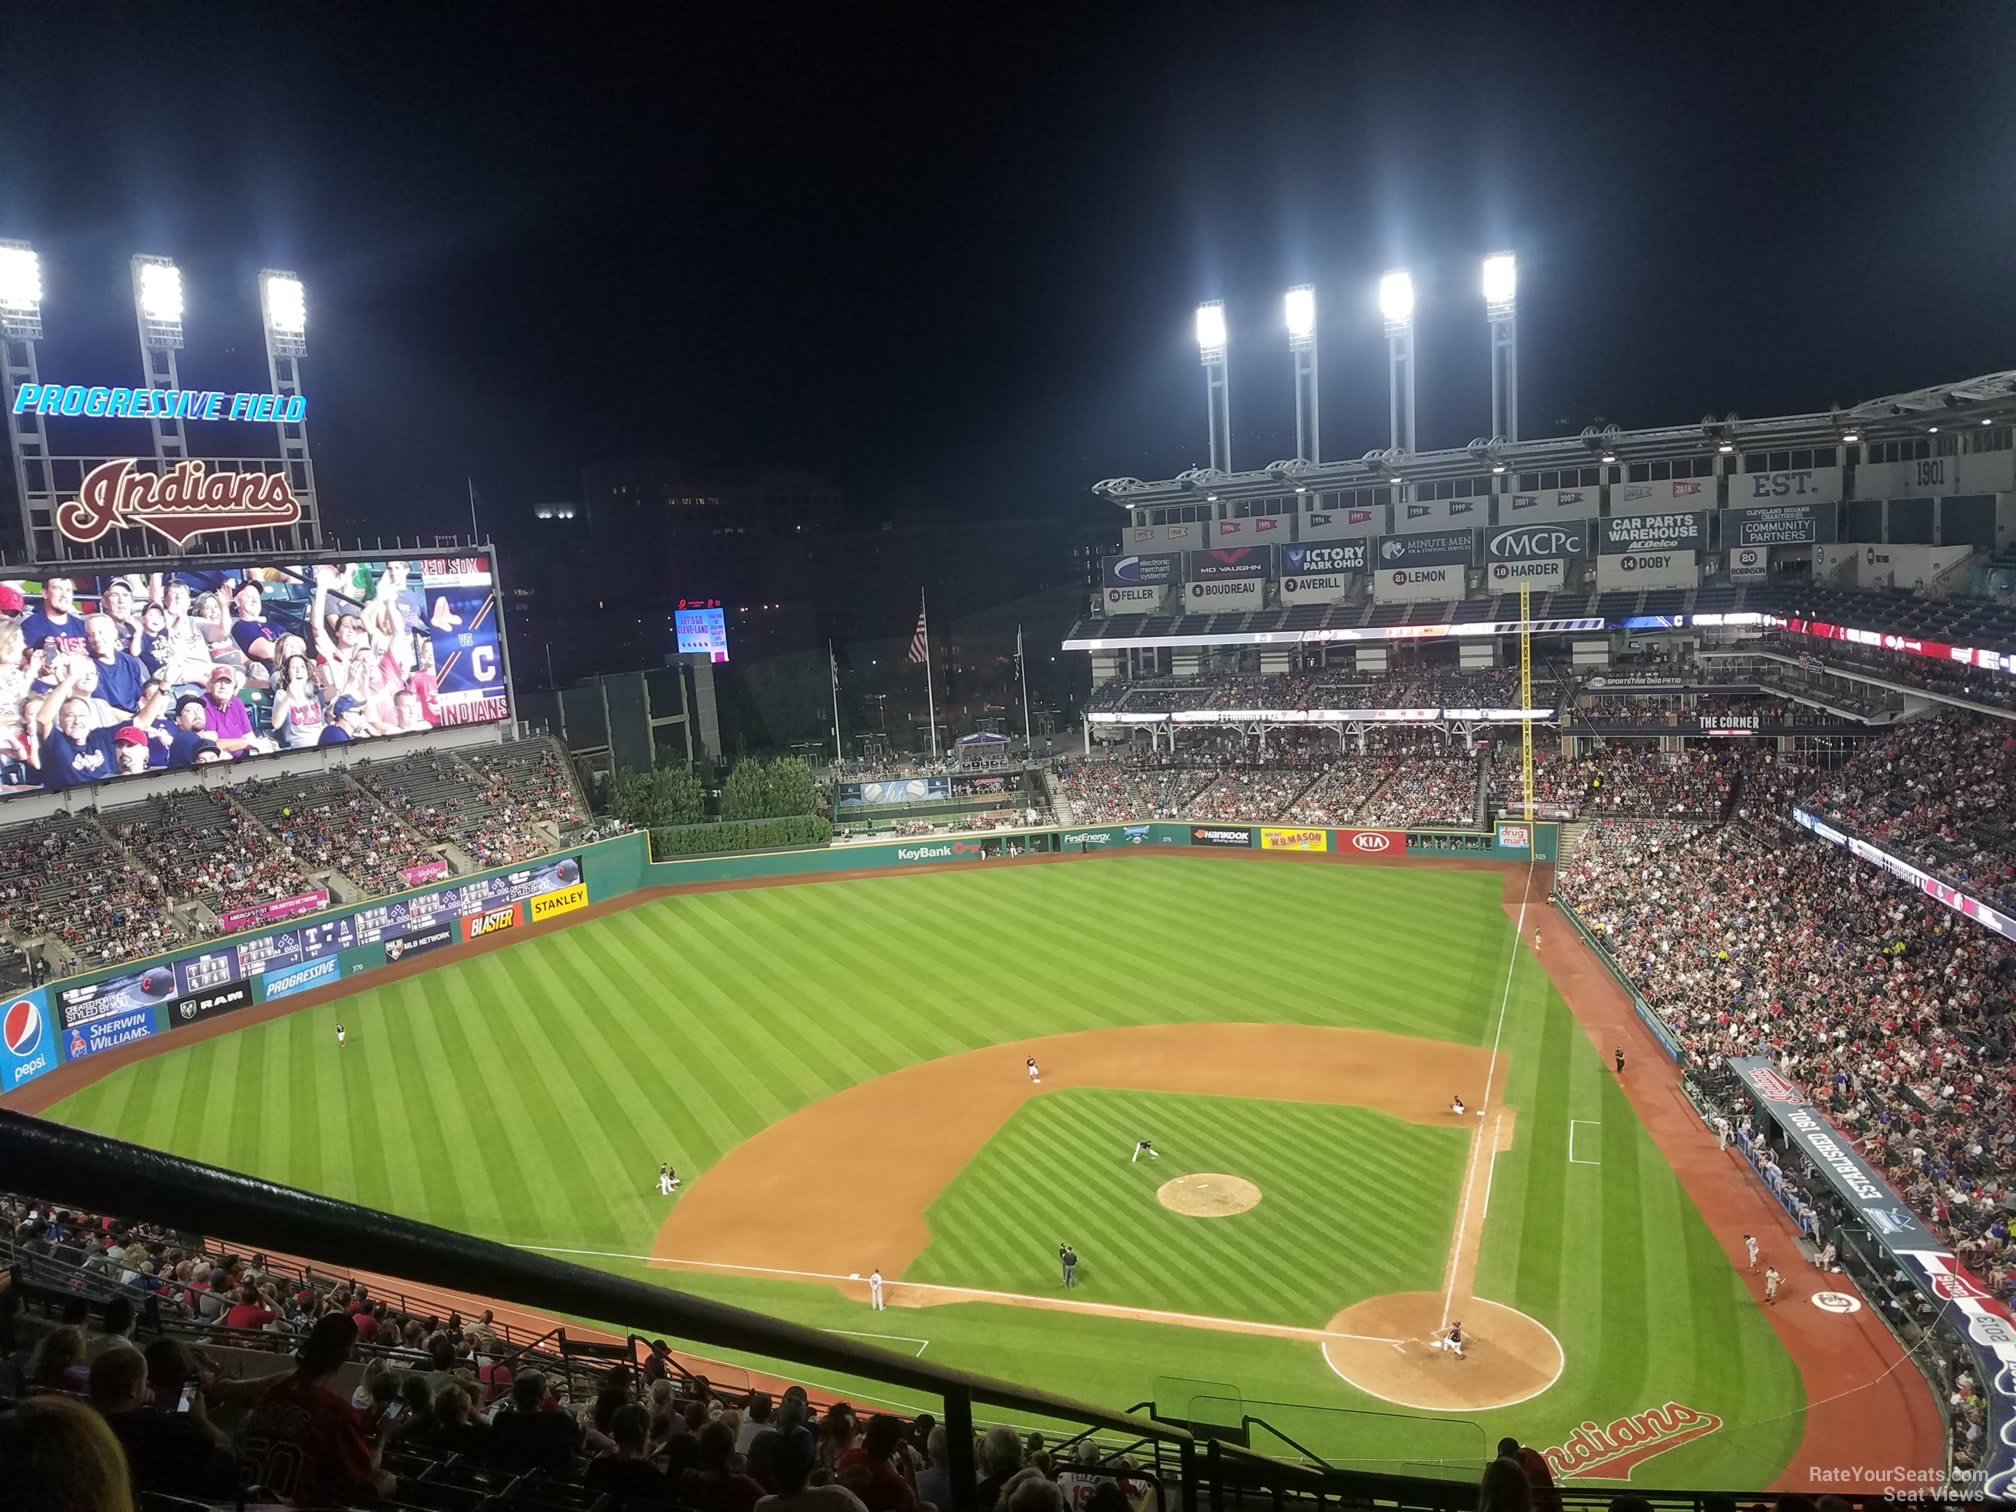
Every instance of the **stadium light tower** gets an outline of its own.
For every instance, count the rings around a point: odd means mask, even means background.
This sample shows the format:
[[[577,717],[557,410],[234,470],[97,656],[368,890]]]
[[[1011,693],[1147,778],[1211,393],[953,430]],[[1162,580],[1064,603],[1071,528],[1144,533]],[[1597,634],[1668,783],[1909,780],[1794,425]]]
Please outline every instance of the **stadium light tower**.
[[[1207,421],[1209,428],[1209,464],[1214,469],[1230,472],[1229,376],[1227,364],[1227,328],[1223,300],[1199,303],[1196,310],[1195,326],[1201,361],[1207,375]]]
[[[1320,462],[1320,423],[1318,403],[1318,359],[1315,340],[1316,304],[1313,286],[1305,284],[1291,287],[1285,296],[1285,312],[1295,389],[1297,456],[1312,463]]]
[[[1416,450],[1415,343],[1413,320],[1416,296],[1410,273],[1404,269],[1387,272],[1379,281],[1378,298],[1389,346],[1389,405],[1391,446],[1412,455]],[[1402,418],[1404,387],[1404,428]]]
[[[304,285],[293,272],[265,269],[259,273],[260,304],[273,392],[289,399],[303,394],[299,361],[305,356],[307,316]],[[302,518],[295,532],[299,539],[286,544],[320,548],[322,536],[304,420],[277,422],[283,468],[302,506]]]
[[[42,311],[44,292],[38,255],[27,242],[0,240],[0,395],[3,399],[24,541],[33,559],[48,560],[60,551],[53,521],[55,487],[46,424],[41,414],[16,414],[15,398],[24,384],[40,385],[37,345],[43,335]]]
[[[166,257],[136,255],[130,260],[144,382],[151,389],[172,391],[180,387],[176,353],[183,346],[184,293],[180,269]],[[163,418],[156,414],[149,419],[156,459],[164,472],[189,455],[182,418]]]
[[[1516,357],[1516,293],[1517,275],[1515,255],[1507,251],[1488,255],[1482,263],[1482,288],[1487,310],[1490,338],[1493,435],[1512,442],[1518,440],[1517,362]]]

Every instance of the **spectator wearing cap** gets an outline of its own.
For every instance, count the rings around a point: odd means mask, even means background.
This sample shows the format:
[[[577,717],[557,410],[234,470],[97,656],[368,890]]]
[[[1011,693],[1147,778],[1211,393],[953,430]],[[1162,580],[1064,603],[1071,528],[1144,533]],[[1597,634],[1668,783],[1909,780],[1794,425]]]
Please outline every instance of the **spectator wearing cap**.
[[[355,1348],[355,1331],[347,1317],[335,1313],[319,1320],[298,1351],[299,1367],[267,1388],[240,1433],[247,1485],[261,1487],[298,1505],[338,1504],[390,1494],[397,1481],[379,1467],[382,1442],[366,1435],[358,1412],[330,1387]]]
[[[205,727],[216,746],[228,755],[236,757],[257,749],[259,743],[252,731],[249,710],[236,696],[242,680],[239,671],[227,665],[217,664],[209,672],[204,703]]]
[[[92,664],[87,659],[65,657],[55,686],[42,700],[35,717],[40,744],[40,770],[45,788],[57,790],[104,781],[118,773],[118,762],[110,730],[96,725],[92,698],[81,691],[81,679]]]
[[[25,610],[25,597],[19,589],[11,585],[0,584],[0,615],[19,618]]]
[[[215,739],[208,730],[209,701],[200,695],[188,694],[176,700],[173,728],[158,732],[164,748],[164,764],[171,769],[191,768],[196,764],[199,751],[205,748],[218,750]]]
[[[363,701],[349,694],[338,695],[330,707],[331,722],[323,728],[317,744],[326,745],[350,742],[369,733],[366,721],[366,707]]]
[[[151,748],[147,732],[136,725],[125,725],[116,730],[112,738],[120,775],[137,775],[147,771],[151,763]]]

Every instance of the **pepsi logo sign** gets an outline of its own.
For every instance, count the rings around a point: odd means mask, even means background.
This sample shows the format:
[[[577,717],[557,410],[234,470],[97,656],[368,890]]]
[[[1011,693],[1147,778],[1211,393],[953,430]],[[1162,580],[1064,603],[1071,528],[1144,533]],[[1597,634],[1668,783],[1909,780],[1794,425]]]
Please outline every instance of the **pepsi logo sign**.
[[[41,1046],[44,1033],[44,1014],[40,1005],[30,998],[16,999],[5,1011],[4,1020],[0,1020],[0,1040],[8,1053],[18,1057],[33,1055]]]
[[[1382,833],[1367,832],[1353,835],[1351,843],[1354,848],[1366,852],[1383,852],[1391,848],[1392,842],[1390,837]]]

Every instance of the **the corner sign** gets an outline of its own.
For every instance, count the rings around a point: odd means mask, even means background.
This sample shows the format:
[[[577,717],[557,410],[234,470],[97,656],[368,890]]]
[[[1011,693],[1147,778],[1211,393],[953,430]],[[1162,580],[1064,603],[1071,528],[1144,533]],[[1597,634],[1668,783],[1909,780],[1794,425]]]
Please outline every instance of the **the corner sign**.
[[[173,419],[189,421],[299,422],[306,419],[306,397],[271,393],[196,391],[35,383],[25,383],[16,391],[13,413],[94,418]]]
[[[179,549],[198,536],[226,530],[292,526],[301,520],[301,506],[284,474],[213,472],[201,461],[183,461],[166,473],[140,473],[133,459],[102,462],[84,477],[76,498],[59,504],[55,520],[63,536],[77,544],[92,544],[114,529],[140,527],[153,531]]]

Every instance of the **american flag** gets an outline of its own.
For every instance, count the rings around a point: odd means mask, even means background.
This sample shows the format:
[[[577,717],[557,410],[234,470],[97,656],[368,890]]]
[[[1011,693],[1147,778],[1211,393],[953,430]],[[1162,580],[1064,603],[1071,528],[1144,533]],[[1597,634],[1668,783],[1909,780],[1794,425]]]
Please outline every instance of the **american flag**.
[[[829,644],[829,662],[831,673],[831,683],[833,690],[837,691],[839,687],[839,678],[837,664],[837,657]]]
[[[908,653],[909,664],[923,664],[928,658],[928,634],[926,612],[920,606],[920,614]]]

